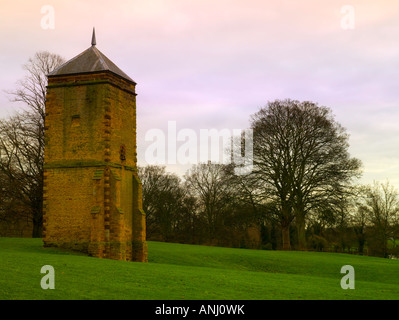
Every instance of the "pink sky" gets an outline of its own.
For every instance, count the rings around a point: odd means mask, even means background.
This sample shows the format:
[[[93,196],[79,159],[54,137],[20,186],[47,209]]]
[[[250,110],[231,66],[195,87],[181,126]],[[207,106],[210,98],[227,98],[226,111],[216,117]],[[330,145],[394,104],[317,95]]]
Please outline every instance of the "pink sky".
[[[14,1],[2,0],[0,4],[0,67],[0,89],[5,90],[14,88],[16,81],[24,76],[21,66],[37,51],[47,50],[70,59],[90,46],[92,26],[96,28],[97,48],[137,82],[139,160],[143,164],[143,151],[148,144],[144,140],[145,132],[152,128],[166,129],[168,119],[177,122],[177,129],[190,128],[197,131],[202,128],[232,129],[249,127],[249,117],[268,101],[287,98],[313,101],[331,108],[337,119],[351,133],[350,153],[364,162],[364,183],[388,179],[399,188],[399,36],[399,2],[393,1],[358,0],[354,1],[321,0],[283,1],[190,0],[76,1]],[[53,6],[55,14],[55,29],[46,31],[40,26],[43,15],[40,10],[45,5]],[[342,14],[341,9],[346,4],[355,9],[355,29],[345,31],[341,26]],[[0,92],[0,116],[5,116],[18,106],[9,103],[5,94]]]

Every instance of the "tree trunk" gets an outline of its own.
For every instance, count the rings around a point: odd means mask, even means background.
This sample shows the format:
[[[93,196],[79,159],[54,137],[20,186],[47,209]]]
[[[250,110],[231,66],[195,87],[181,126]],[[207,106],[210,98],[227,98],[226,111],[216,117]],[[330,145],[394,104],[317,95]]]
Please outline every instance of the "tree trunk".
[[[289,250],[291,249],[290,240],[290,234],[289,225],[287,226],[282,226],[282,234],[283,250]]]
[[[362,234],[359,238],[358,236],[358,247],[359,255],[364,255],[364,250],[365,238]]]
[[[40,207],[38,211],[37,209],[35,213],[34,211],[33,222],[32,238],[40,238],[42,237],[43,223],[43,217],[41,208]]]
[[[305,222],[305,218],[304,218],[303,214],[299,213],[296,217],[297,234],[298,238],[298,250],[306,250],[307,247],[306,242]]]
[[[363,240],[359,240],[359,245],[358,252],[359,250],[359,255],[364,255],[364,245],[365,241]]]
[[[33,227],[32,236],[34,238],[41,238],[42,236],[42,224],[40,223],[38,223],[34,221],[33,223]]]

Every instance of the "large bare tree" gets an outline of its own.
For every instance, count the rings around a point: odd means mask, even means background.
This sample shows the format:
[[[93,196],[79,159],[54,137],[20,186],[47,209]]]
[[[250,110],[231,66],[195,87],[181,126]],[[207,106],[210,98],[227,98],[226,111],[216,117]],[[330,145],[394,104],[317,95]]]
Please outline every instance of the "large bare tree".
[[[334,120],[331,110],[325,107],[319,107],[315,102],[301,102],[287,99],[271,102],[252,116],[251,120],[254,137],[254,168],[253,172],[261,183],[265,196],[271,199],[275,205],[282,229],[283,249],[290,249],[289,227],[294,218],[297,227],[299,248],[305,248],[305,226],[306,218],[310,211],[326,207],[334,204],[341,198],[353,178],[359,175],[360,161],[349,156],[348,149],[348,135],[343,127]]]
[[[47,74],[63,63],[64,59],[58,55],[43,51],[35,54],[23,67],[26,72],[26,76],[22,80],[18,81],[16,89],[8,92],[11,101],[22,103],[21,109],[9,118],[0,120],[0,172],[5,182],[2,194],[8,199],[7,203],[19,203],[23,213],[32,219],[33,225],[33,237],[40,237],[42,230],[42,206],[44,139],[45,102],[46,98]],[[3,210],[8,215],[12,215],[16,206]]]

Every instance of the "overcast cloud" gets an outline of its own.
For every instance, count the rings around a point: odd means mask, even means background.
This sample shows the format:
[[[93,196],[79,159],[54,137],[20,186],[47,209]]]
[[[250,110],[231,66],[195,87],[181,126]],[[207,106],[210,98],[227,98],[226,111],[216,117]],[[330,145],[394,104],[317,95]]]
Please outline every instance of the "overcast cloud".
[[[138,138],[139,163],[144,165],[144,150],[150,143],[144,141],[145,133],[152,128],[166,129],[168,120],[176,121],[177,129],[190,128],[196,131],[206,128],[248,128],[250,116],[269,101],[288,98],[302,100],[310,100],[331,108],[337,119],[350,133],[350,153],[364,163],[363,183],[388,179],[399,188],[399,1],[350,0],[346,1],[311,0],[293,1],[179,0],[85,1],[4,1],[0,2],[0,88],[6,90],[14,88],[16,81],[25,75],[21,67],[36,51],[45,50],[60,54],[69,60],[90,46],[92,26],[96,28],[97,48],[137,82]],[[53,6],[55,14],[55,29],[44,30],[41,25],[42,17],[41,8],[45,5]],[[344,30],[340,24],[345,15],[340,10],[345,5],[350,5],[355,11],[354,29]],[[9,115],[18,106],[9,102],[6,95],[0,92],[0,118]],[[171,166],[171,170],[183,172],[187,167]]]

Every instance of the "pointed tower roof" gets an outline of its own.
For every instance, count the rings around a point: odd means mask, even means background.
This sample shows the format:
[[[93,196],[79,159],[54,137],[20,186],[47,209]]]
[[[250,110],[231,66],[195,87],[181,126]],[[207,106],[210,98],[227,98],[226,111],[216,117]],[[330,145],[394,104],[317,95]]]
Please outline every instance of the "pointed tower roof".
[[[50,76],[66,75],[73,74],[90,73],[106,71],[111,72],[127,80],[136,84],[131,78],[118,67],[108,58],[101,52],[96,48],[96,42],[95,31],[93,27],[93,32],[92,36],[91,47],[90,47],[75,57],[65,63],[47,75]]]

